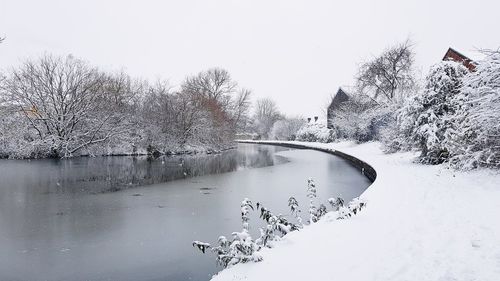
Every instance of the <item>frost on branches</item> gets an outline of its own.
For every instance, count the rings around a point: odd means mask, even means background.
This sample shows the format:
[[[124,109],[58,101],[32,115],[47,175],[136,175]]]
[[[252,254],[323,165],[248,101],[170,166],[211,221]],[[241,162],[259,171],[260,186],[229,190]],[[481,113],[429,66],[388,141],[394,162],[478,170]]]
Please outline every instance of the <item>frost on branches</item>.
[[[500,58],[500,51],[482,51],[486,54],[486,58],[477,64],[476,71],[471,73],[464,78],[463,84],[462,93],[456,97],[454,102],[462,105],[453,118],[455,129],[453,133],[449,138],[452,156],[451,162],[454,166],[465,169],[481,167],[500,168]]]
[[[380,131],[389,124],[391,120],[392,105],[379,105],[368,97],[358,93],[359,94],[352,95],[349,100],[342,103],[336,112],[332,115],[331,120],[333,127],[334,135],[336,139],[349,139],[354,140],[357,142],[365,142],[380,139]]]
[[[450,61],[443,61],[433,66],[427,76],[424,90],[408,100],[403,107],[398,117],[399,126],[404,139],[406,139],[407,143],[421,151],[420,162],[430,164],[441,164],[449,158],[449,151],[446,141],[447,136],[452,125],[450,119],[457,112],[459,105],[451,102],[455,96],[459,94],[462,86],[462,79],[469,71],[461,64]]]
[[[244,131],[248,117],[250,91],[240,88],[225,69],[214,68],[186,78],[177,92],[164,81],[153,83],[133,78],[124,72],[112,73],[103,71],[82,60],[69,56],[65,58],[47,55],[39,59],[26,61],[0,78],[0,158],[24,158],[67,157],[86,155],[129,155],[146,154],[151,155],[203,151],[218,151],[232,146],[236,131]]]

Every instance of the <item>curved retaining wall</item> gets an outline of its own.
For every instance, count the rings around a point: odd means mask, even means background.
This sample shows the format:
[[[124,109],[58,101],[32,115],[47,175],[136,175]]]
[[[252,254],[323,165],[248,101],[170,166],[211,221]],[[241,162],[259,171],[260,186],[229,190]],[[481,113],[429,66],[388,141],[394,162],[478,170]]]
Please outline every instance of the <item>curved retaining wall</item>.
[[[335,155],[344,159],[348,161],[352,165],[357,168],[372,182],[374,182],[377,176],[377,174],[375,170],[372,166],[365,162],[357,158],[343,152],[337,150],[315,147],[308,147],[310,146],[294,143],[281,142],[265,141],[249,141],[239,140],[236,142],[241,143],[257,144],[274,145],[299,149],[310,149],[319,151]]]

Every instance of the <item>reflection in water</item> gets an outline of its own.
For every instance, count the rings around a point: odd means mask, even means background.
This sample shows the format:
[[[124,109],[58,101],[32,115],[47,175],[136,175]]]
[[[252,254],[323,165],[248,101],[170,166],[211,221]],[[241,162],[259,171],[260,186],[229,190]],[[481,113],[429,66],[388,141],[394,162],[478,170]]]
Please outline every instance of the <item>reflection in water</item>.
[[[164,156],[157,158],[142,156],[85,157],[66,159],[14,160],[0,160],[0,172],[3,176],[4,184],[14,185],[20,188],[36,188],[39,192],[60,194],[67,193],[99,193],[112,192],[136,186],[140,186],[211,174],[217,174],[249,168],[263,167],[286,162],[285,158],[275,155],[275,151],[281,151],[287,149],[270,146],[242,145],[237,149],[231,149],[218,154],[209,155],[203,154],[198,155]]]
[[[193,240],[214,241],[220,234],[229,236],[232,231],[241,229],[240,202],[246,197],[259,201],[277,213],[288,214],[287,199],[293,195],[306,208],[305,182],[308,177],[313,177],[318,185],[318,197],[324,200],[340,193],[347,201],[358,195],[370,184],[358,171],[339,158],[319,152],[306,150],[292,150],[270,146],[252,145],[239,145],[237,150],[227,151],[219,155],[166,157],[153,160],[139,157],[108,157],[26,161],[0,160],[0,280],[207,280],[218,271],[212,256],[201,254],[190,246]],[[257,236],[259,223],[258,214],[252,214],[252,234]],[[245,169],[249,167],[260,167],[260,169]]]

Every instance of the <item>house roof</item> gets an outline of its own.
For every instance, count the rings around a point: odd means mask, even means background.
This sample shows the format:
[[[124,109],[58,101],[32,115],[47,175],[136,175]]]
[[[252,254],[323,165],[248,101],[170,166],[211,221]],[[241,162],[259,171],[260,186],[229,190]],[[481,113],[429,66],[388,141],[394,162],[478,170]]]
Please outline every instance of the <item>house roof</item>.
[[[333,97],[331,102],[329,106],[329,109],[332,109],[337,106],[341,103],[348,100],[349,98],[349,96],[345,90],[341,87],[339,87],[339,88]]]
[[[442,60],[445,61],[447,60],[451,60],[456,62],[461,63],[471,71],[474,71],[476,66],[475,67],[475,63],[473,60],[454,49],[450,47],[449,47]]]
[[[445,59],[449,58],[450,54],[453,53],[460,57],[461,59],[466,60],[472,61],[471,59],[454,49],[450,47],[449,47],[442,60],[447,60]]]

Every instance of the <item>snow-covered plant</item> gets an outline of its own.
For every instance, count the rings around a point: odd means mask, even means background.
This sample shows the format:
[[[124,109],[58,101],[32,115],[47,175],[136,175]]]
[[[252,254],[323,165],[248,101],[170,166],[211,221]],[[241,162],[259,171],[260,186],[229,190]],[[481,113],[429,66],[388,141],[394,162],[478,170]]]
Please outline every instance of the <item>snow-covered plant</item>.
[[[485,59],[477,63],[476,70],[465,77],[461,94],[456,96],[452,102],[460,106],[452,119],[453,131],[447,138],[452,156],[451,164],[459,168],[468,169],[482,167],[500,168],[500,57],[500,51],[484,51]]]
[[[243,228],[241,232],[232,232],[232,241],[230,241],[224,236],[220,236],[218,239],[218,246],[212,248],[212,250],[216,255],[217,264],[225,268],[238,263],[243,263],[251,261],[257,262],[262,260],[262,258],[257,252],[261,247],[252,238],[248,230],[249,228],[249,213],[253,208],[252,202],[246,197],[241,203],[241,215]],[[197,248],[203,253],[205,253],[207,249],[211,248],[211,244],[199,241],[193,241],[192,245]]]
[[[308,179],[307,194],[306,196],[309,198],[309,224],[314,223],[320,220],[328,211],[326,205],[321,204],[316,208],[315,201],[317,196],[317,192],[316,185],[313,179]],[[327,201],[334,207],[334,204],[343,204],[344,200],[339,197],[336,199],[331,198]]]
[[[260,228],[260,236],[256,241],[256,243],[265,247],[269,247],[273,246],[269,242],[275,241],[279,239],[279,237],[276,233],[276,226],[277,217],[273,216],[269,218],[268,223],[266,227]]]
[[[299,223],[295,224],[290,222],[281,214],[275,215],[268,209],[258,202],[256,204],[256,208],[261,217],[266,223],[265,227],[260,228],[260,237],[254,241],[249,232],[249,212],[254,209],[251,201],[246,197],[241,203],[241,213],[243,228],[241,232],[233,232],[231,241],[224,236],[220,236],[217,242],[217,246],[213,247],[208,243],[199,241],[193,241],[191,245],[205,254],[209,248],[216,256],[217,264],[225,268],[239,263],[254,262],[262,261],[262,257],[258,252],[261,248],[266,247],[271,248],[274,242],[279,240],[288,233],[299,230],[303,227],[299,215],[300,211],[298,202],[294,197],[290,197],[288,202],[291,212],[297,219]],[[366,201],[356,198],[351,201],[347,207],[344,206],[344,200],[340,197],[328,199],[329,204],[337,211],[337,219],[347,219],[359,213],[366,205]],[[310,223],[316,222],[328,212],[326,205],[322,204],[316,209],[314,201],[317,196],[316,185],[312,179],[308,179],[307,197],[310,199],[309,211],[310,219]]]
[[[299,226],[302,227],[302,217],[301,219],[300,214],[301,210],[299,208],[299,204],[295,197],[290,197],[288,201],[288,205],[290,208],[291,214],[295,217],[297,221]]]
[[[349,204],[347,207],[343,206],[339,207],[339,208],[337,212],[337,219],[347,219],[353,216],[358,214],[365,206],[366,208],[366,203],[367,202],[362,199],[358,198],[354,198]]]
[[[350,211],[355,215],[365,207],[366,207],[366,201],[363,199],[361,199],[358,197],[350,201],[348,206]]]
[[[193,247],[197,247],[202,253],[205,253],[207,249],[208,249],[212,246],[208,243],[199,241],[193,241],[192,243]]]
[[[213,252],[217,255],[217,264],[225,268],[239,263],[254,262],[258,262],[262,260],[262,256],[258,254],[258,250],[260,250],[260,246],[255,243],[248,232],[249,231],[244,230],[240,232],[233,232],[232,235],[233,239],[230,243],[224,236],[219,237],[218,242],[219,246],[212,248]]]
[[[301,223],[297,224],[292,223],[285,219],[281,214],[275,216],[271,211],[259,204],[260,206],[260,218],[264,220],[267,224],[266,227],[260,229],[261,237],[255,241],[258,245],[270,247],[273,245],[268,243],[270,242],[277,241],[283,236],[289,233],[289,232],[298,230],[302,227]]]
[[[297,133],[296,140],[300,141],[328,143],[333,141],[333,131],[327,128],[326,124],[319,122],[311,122],[313,123],[308,123],[303,126]]]
[[[400,132],[410,145],[415,148],[421,150],[420,160],[422,163],[435,164],[439,164],[445,161],[449,158],[449,150],[445,141],[448,130],[452,127],[450,119],[458,109],[456,104],[450,101],[459,93],[462,86],[462,80],[468,71],[462,64],[450,61],[443,61],[431,67],[430,71],[426,78],[426,82],[424,90],[406,101],[398,117],[398,123],[400,128]]]
[[[320,204],[320,205],[317,209],[315,216],[317,220],[319,220],[328,212],[327,208],[324,204]]]
[[[317,209],[315,205],[315,198],[317,197],[317,193],[316,186],[314,180],[310,178],[307,182],[308,182],[307,187],[307,195],[306,195],[309,199],[309,223],[313,223],[318,221],[317,213]]]
[[[241,203],[241,215],[243,227],[243,229],[248,231],[249,229],[249,223],[250,219],[248,215],[251,209],[252,210],[253,210],[253,206],[251,201],[247,198],[245,198]]]
[[[340,207],[343,207],[344,205],[344,199],[340,197],[335,197],[337,198],[330,198],[328,199],[328,203],[331,205],[334,210],[338,211]]]

